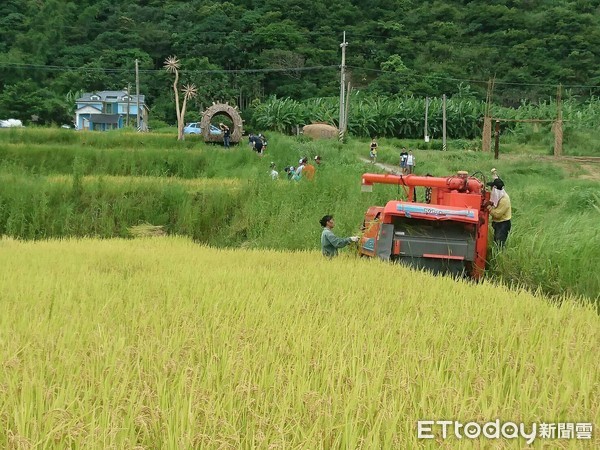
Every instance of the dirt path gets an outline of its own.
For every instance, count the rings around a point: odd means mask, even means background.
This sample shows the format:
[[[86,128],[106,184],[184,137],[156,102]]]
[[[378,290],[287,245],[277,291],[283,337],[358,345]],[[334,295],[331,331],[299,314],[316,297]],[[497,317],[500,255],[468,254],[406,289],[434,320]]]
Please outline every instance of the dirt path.
[[[559,157],[534,155],[520,154],[505,154],[500,157],[506,160],[519,160],[528,158],[535,156],[536,160],[540,160],[557,165],[564,169],[566,173],[575,178],[596,181],[600,181],[600,157],[563,156]],[[400,175],[400,170],[399,166],[395,165],[380,163],[376,163],[372,164],[370,160],[366,158],[360,157],[359,159],[366,164],[373,165],[389,173]]]
[[[564,168],[570,174],[578,169],[582,169],[584,173],[580,173],[574,176],[580,179],[585,179],[597,181],[600,181],[600,157],[590,157],[568,156],[561,157],[544,157],[546,161],[554,162]]]
[[[373,165],[369,159],[361,157],[358,158],[363,162],[381,169],[392,174],[398,175],[401,173],[400,170],[399,166],[397,166],[389,164],[379,163],[374,163]]]
[[[579,179],[583,179],[596,181],[600,181],[600,157],[570,156],[565,156],[557,157],[544,155],[522,154],[505,154],[500,156],[501,159],[515,161],[534,158],[539,161],[543,161],[561,167],[571,177]]]

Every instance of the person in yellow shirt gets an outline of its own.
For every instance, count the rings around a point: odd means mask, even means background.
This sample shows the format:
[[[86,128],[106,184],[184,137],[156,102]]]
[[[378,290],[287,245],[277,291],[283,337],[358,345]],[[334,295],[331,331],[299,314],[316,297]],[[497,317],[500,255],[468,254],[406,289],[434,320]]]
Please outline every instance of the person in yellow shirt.
[[[371,163],[375,163],[377,159],[378,145],[375,138],[373,138],[371,143],[370,146],[370,151],[369,155],[370,157]]]
[[[492,219],[492,226],[494,230],[494,241],[502,248],[505,244],[511,229],[511,219],[512,215],[510,198],[504,189],[504,183],[499,177],[486,184],[492,188],[492,190],[488,207],[489,212]]]

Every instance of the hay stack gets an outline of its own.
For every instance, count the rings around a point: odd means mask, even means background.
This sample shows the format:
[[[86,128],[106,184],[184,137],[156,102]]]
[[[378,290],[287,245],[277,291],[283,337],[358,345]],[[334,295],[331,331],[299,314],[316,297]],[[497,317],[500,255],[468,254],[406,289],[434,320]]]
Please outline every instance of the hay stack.
[[[147,224],[142,224],[128,228],[130,235],[137,238],[143,237],[147,237],[166,236],[167,234],[163,226],[156,226],[145,223]]]
[[[314,124],[307,125],[303,127],[303,134],[310,137],[314,139],[337,139],[339,135],[339,131],[336,127],[326,123],[312,123]]]

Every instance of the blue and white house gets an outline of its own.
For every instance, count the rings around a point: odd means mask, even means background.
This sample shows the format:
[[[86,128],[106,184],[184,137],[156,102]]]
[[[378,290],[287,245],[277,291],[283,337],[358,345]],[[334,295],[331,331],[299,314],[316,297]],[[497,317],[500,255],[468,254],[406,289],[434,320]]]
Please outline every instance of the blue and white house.
[[[76,102],[75,123],[78,130],[89,130],[102,131],[122,128],[128,124],[135,126],[137,118],[138,96],[129,94],[126,90],[121,91],[101,91],[88,93],[84,93]],[[147,131],[148,116],[149,110],[145,103],[145,95],[139,95],[139,106],[140,112],[138,129],[142,131]]]

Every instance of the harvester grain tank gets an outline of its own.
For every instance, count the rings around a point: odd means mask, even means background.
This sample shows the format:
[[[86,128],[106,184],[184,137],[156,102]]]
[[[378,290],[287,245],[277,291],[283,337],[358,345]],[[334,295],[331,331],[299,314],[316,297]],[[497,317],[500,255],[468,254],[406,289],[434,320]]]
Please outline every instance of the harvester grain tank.
[[[466,273],[477,279],[484,275],[488,238],[488,213],[486,205],[490,197],[483,182],[465,172],[458,172],[456,176],[440,177],[409,175],[375,174],[367,173],[362,176],[362,191],[371,191],[373,184],[391,184],[404,188],[408,200],[391,200],[384,206],[372,206],[366,212],[359,248],[360,253],[365,256],[400,262],[439,273],[461,274]],[[417,187],[424,187],[424,203],[416,202]]]

